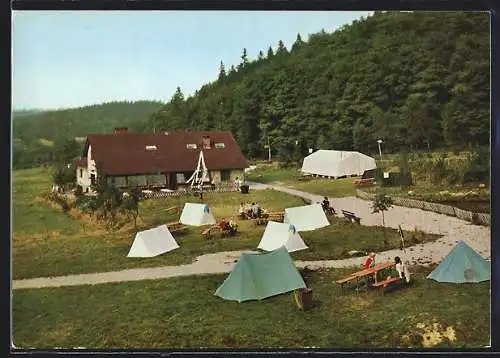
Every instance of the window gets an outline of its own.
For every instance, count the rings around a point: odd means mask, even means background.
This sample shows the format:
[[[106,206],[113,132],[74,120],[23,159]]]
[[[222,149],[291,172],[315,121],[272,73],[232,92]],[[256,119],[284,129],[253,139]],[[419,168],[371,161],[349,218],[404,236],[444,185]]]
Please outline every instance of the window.
[[[91,180],[91,184],[94,185],[95,185],[96,181],[96,176],[95,174],[91,174],[90,178]]]
[[[203,136],[202,139],[202,143],[203,149],[210,149],[211,145],[210,137],[206,136]]]
[[[226,182],[230,180],[230,171],[228,170],[221,170],[221,180],[222,182]]]
[[[156,145],[147,145],[146,148],[147,151],[153,151],[157,150],[157,149]]]
[[[187,149],[197,149],[197,145],[195,144],[188,144],[186,145]]]
[[[225,144],[223,143],[215,143],[215,148],[221,149],[225,148]]]
[[[83,169],[80,169],[79,172],[79,177],[82,178],[83,176]]]

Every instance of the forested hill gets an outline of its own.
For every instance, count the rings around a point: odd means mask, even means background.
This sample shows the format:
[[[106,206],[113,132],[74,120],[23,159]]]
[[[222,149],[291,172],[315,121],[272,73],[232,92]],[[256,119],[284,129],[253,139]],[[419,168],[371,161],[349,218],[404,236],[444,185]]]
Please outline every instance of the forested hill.
[[[330,34],[323,32],[312,35],[305,42],[299,37],[289,50],[280,41],[277,50],[262,49],[257,60],[249,62],[244,48],[238,68],[227,68],[221,63],[219,79],[202,87],[194,96],[185,99],[180,88],[167,105],[151,117],[149,130],[202,129],[228,129],[233,132],[247,156],[256,157],[266,154],[265,146],[269,138],[272,148],[280,150],[282,155],[292,157],[307,153],[308,147],[376,152],[378,138],[384,139],[384,150],[396,152],[403,147],[432,149],[458,147],[468,145],[487,145],[489,141],[489,15],[485,13],[455,12],[451,13],[437,12],[387,13],[377,12],[372,16],[352,23]]]
[[[82,136],[83,137],[91,133],[102,133],[111,132],[114,127],[126,126],[130,126],[139,131],[152,114],[164,105],[164,103],[153,101],[124,102],[112,102],[96,105],[60,110],[37,112],[14,112],[13,125],[13,131],[14,137],[25,141],[29,141],[33,139],[44,138],[50,140],[55,140],[58,138],[70,138]]]
[[[70,109],[38,112],[22,111],[13,113],[13,168],[24,168],[45,163],[62,160],[66,161],[80,154],[78,143],[73,140],[77,137],[83,137],[93,133],[111,133],[115,127],[127,126],[136,131],[142,130],[152,114],[162,107],[164,103],[153,101],[138,101],[134,102],[115,102]]]

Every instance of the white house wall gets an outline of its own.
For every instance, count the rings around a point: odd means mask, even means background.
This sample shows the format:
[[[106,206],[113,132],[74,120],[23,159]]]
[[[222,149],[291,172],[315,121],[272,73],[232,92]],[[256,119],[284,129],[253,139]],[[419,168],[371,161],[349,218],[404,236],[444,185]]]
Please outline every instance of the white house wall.
[[[90,177],[88,172],[88,168],[86,167],[77,166],[76,170],[77,184],[81,186],[83,191],[86,192],[87,189],[90,188],[91,183],[90,181]],[[80,171],[82,172],[82,176],[80,176]]]

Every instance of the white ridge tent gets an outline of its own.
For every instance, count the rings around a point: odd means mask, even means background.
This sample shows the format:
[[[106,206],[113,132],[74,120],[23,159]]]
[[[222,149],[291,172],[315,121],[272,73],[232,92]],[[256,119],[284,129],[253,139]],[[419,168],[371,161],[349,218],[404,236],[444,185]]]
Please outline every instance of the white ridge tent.
[[[259,248],[266,251],[273,251],[283,246],[287,249],[288,252],[292,252],[307,249],[308,247],[303,241],[293,225],[284,223],[269,221],[264,232],[258,247]]]
[[[199,226],[215,224],[216,221],[210,210],[209,206],[207,204],[191,203],[186,203],[181,214],[180,221],[182,224],[195,226]]]
[[[291,224],[295,227],[297,231],[308,231],[313,230],[324,227],[329,226],[330,224],[320,204],[313,204],[304,206],[288,208],[285,209],[284,219],[284,223]]]
[[[168,229],[167,225],[161,225],[161,226],[143,231],[138,232],[130,249],[127,257],[152,257],[157,256],[180,247]]]
[[[336,178],[344,176],[358,175],[360,176],[367,170],[376,169],[376,163],[375,159],[371,157],[356,151],[319,150],[304,158],[301,170],[304,173],[332,177]]]

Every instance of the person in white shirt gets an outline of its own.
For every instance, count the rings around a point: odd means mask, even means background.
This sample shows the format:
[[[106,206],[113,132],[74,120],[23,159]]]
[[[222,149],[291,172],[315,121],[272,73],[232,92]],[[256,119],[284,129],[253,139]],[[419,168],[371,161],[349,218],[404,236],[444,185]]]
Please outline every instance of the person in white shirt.
[[[394,260],[395,260],[395,268],[398,273],[400,278],[403,279],[405,279],[408,284],[410,281],[410,273],[407,267],[402,261],[400,257],[396,256]]]

